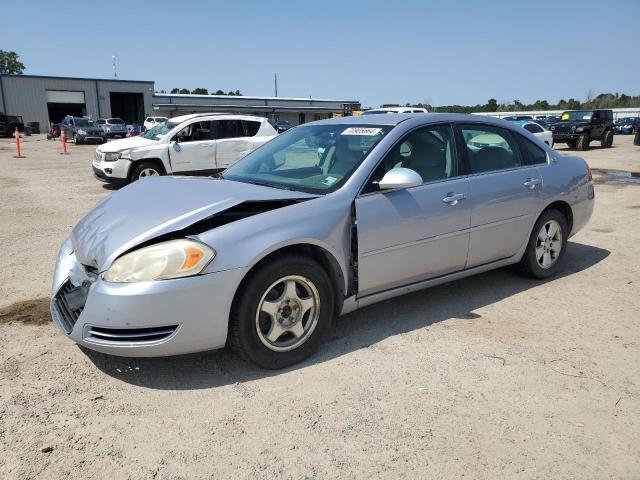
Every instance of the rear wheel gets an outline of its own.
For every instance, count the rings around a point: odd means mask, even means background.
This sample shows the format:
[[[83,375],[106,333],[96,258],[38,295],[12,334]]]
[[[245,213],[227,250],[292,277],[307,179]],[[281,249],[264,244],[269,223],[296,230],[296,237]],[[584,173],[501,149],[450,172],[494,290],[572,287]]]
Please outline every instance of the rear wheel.
[[[76,145],[80,144],[82,142],[79,139],[77,134],[74,134],[73,136],[73,140]]]
[[[578,139],[576,143],[576,148],[579,150],[583,151],[588,150],[589,146],[589,134],[587,133],[583,133]]]
[[[135,181],[147,177],[160,176],[165,173],[154,163],[150,162],[143,162],[135,166],[131,176],[131,181]]]
[[[613,133],[609,130],[604,132],[602,137],[601,140],[601,147],[604,148],[609,148],[612,146],[613,140]]]
[[[283,368],[301,361],[308,357],[317,350],[333,323],[334,307],[333,287],[326,272],[312,259],[302,256],[285,256],[271,262],[251,275],[241,286],[232,309],[229,327],[229,344],[231,348],[245,358],[262,367],[270,369]]]
[[[565,251],[568,234],[567,220],[559,210],[552,209],[544,212],[535,224],[525,251],[519,265],[521,272],[527,276],[538,279],[548,278],[556,273]]]
[[[576,141],[574,140],[568,140],[567,143],[568,148],[573,149],[577,148],[576,147]]]

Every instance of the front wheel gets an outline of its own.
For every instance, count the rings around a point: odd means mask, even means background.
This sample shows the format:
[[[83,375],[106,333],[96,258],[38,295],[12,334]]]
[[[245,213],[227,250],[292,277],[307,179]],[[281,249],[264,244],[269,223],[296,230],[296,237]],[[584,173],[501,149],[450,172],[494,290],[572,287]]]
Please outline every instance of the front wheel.
[[[79,139],[77,134],[74,134],[73,136],[73,140],[74,144],[78,145],[82,142]]]
[[[316,351],[332,326],[334,313],[334,303],[333,288],[327,273],[312,259],[302,256],[285,256],[274,260],[252,274],[241,286],[233,305],[229,327],[229,343],[231,348],[245,358],[264,368],[270,369],[283,368],[302,361]]]
[[[533,229],[524,254],[519,264],[521,272],[527,276],[538,279],[548,278],[557,272],[561,260],[564,254],[569,233],[565,216],[558,210],[552,209],[546,211],[540,216]]]
[[[584,133],[579,137],[577,141],[576,146],[578,150],[583,151],[588,150],[589,146],[589,133]]]
[[[609,130],[605,132],[604,133],[601,139],[601,147],[604,148],[609,148],[612,146],[613,140],[613,133]]]
[[[151,162],[142,162],[135,166],[133,171],[131,175],[131,181],[135,181],[147,177],[160,176],[164,174],[159,167],[155,164]]]

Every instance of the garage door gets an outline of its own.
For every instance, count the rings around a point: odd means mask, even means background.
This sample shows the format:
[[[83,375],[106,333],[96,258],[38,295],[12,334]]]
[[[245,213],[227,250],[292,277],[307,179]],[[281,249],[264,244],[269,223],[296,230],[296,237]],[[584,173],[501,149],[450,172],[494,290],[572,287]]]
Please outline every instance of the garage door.
[[[84,91],[68,91],[46,90],[47,99],[47,103],[59,103],[72,104],[76,103],[83,104],[85,103],[85,98]]]

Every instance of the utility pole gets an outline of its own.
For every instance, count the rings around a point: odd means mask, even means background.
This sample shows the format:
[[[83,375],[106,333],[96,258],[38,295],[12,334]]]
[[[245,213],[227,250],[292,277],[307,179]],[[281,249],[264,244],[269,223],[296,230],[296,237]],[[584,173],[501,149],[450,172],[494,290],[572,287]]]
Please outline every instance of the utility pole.
[[[275,97],[278,97],[278,82],[277,73],[275,73],[274,76],[274,81],[275,93]]]
[[[112,60],[113,64],[112,63],[113,69],[113,77],[114,79],[118,79],[117,68],[116,62],[117,60],[116,56],[112,56]]]

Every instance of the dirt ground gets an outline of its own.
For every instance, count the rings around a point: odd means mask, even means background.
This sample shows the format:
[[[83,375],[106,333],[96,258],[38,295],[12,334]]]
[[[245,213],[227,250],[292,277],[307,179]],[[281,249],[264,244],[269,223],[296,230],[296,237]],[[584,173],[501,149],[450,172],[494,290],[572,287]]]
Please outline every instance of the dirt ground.
[[[164,359],[128,359],[111,357],[80,349],[56,330],[48,318],[48,296],[57,248],[92,203],[111,193],[90,173],[91,146],[70,146],[71,155],[59,155],[60,143],[30,136],[23,142],[24,159],[16,159],[9,139],[0,143],[0,479],[104,478],[119,479],[290,478],[564,478],[640,478],[640,184],[620,183],[620,176],[596,172],[596,209],[590,224],[570,241],[563,269],[556,278],[542,283],[524,279],[507,268],[388,301],[340,318],[333,335],[318,354],[302,364],[276,373],[256,369],[224,351]],[[594,147],[583,154],[593,168],[640,172],[640,148],[632,146],[632,137],[617,137],[611,150]]]

